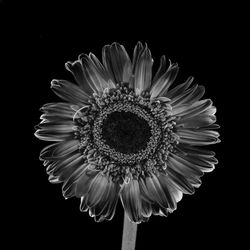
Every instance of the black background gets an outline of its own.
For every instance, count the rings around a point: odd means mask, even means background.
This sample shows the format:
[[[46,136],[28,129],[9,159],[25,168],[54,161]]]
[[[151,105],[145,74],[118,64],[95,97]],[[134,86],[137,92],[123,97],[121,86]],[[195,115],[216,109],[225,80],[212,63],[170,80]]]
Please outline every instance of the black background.
[[[149,221],[138,226],[137,249],[167,249],[171,247],[193,249],[221,247],[234,244],[234,240],[237,230],[232,216],[235,196],[231,179],[233,160],[227,159],[230,154],[229,128],[226,124],[230,116],[228,109],[228,96],[230,87],[227,77],[232,69],[230,63],[234,52],[232,39],[235,28],[230,14],[232,10],[224,6],[185,6],[143,5],[137,6],[121,3],[101,5],[97,3],[81,6],[44,4],[38,3],[12,7],[16,10],[20,7],[24,11],[20,14],[6,17],[11,28],[8,32],[11,42],[18,46],[22,60],[18,62],[22,69],[20,77],[21,83],[26,85],[19,91],[25,92],[22,96],[22,103],[27,109],[26,130],[28,127],[28,135],[22,144],[25,148],[25,159],[21,160],[22,175],[17,197],[18,208],[14,206],[17,219],[11,225],[11,231],[18,235],[18,241],[33,248],[50,246],[59,248],[64,247],[87,249],[119,249],[121,243],[123,216],[123,208],[119,202],[113,221],[97,223],[85,213],[81,213],[78,208],[80,201],[74,198],[66,200],[62,197],[60,185],[52,185],[48,182],[44,167],[38,158],[40,150],[48,143],[40,141],[34,137],[34,125],[38,124],[40,115],[39,109],[44,103],[60,101],[50,89],[50,81],[55,78],[74,80],[64,67],[64,62],[76,60],[79,54],[92,52],[100,59],[102,47],[115,41],[124,45],[131,56],[137,41],[146,42],[151,50],[154,61],[154,70],[156,70],[161,55],[165,54],[173,62],[178,62],[180,67],[179,75],[176,82],[181,83],[190,75],[195,76],[195,82],[206,86],[205,98],[211,98],[218,110],[217,114],[218,122],[222,127],[220,131],[222,143],[209,147],[216,151],[219,162],[214,171],[205,175],[202,179],[203,183],[193,196],[184,196],[176,211],[167,217],[151,217]]]

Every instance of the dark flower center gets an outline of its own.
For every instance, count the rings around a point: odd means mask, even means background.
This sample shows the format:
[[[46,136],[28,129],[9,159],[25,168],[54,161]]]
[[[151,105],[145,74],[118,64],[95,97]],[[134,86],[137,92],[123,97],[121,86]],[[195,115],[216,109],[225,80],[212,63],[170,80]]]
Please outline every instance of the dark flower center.
[[[107,116],[103,123],[102,128],[102,136],[103,138],[109,146],[109,147],[114,149],[119,152],[127,154],[132,153],[137,153],[141,150],[145,149],[147,147],[147,143],[152,134],[151,135],[150,127],[147,121],[133,113],[129,112],[121,111],[122,112],[115,111]]]
[[[166,102],[162,102],[159,100],[151,100],[147,94],[138,97],[125,83],[122,83],[115,88],[105,91],[100,95],[94,95],[90,102],[90,106],[82,109],[76,114],[74,120],[76,125],[75,138],[78,138],[80,142],[79,146],[79,150],[88,164],[110,177],[113,181],[122,183],[127,178],[139,178],[139,176],[148,176],[152,173],[156,173],[156,171],[165,171],[168,154],[174,150],[175,146],[178,142],[178,137],[172,132],[175,125],[175,117],[171,117],[171,106]]]

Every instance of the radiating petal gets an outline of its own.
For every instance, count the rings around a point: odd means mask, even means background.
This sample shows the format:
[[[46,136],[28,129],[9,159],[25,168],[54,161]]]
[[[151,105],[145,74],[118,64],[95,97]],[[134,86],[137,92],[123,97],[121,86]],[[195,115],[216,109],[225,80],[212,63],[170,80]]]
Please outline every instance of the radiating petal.
[[[57,184],[63,182],[61,181],[60,181],[58,176],[56,176],[50,175],[48,179],[49,182],[53,184]]]
[[[157,177],[153,174],[152,177],[149,177],[145,178],[146,194],[151,201],[155,202],[161,206],[167,208],[168,208],[168,200],[164,193],[164,192],[160,183]]]
[[[178,144],[177,147],[178,150],[180,150],[180,153],[183,155],[188,155],[201,156],[210,157],[208,158],[215,156],[215,152],[205,149],[199,147],[195,147],[190,145],[180,144]]]
[[[146,202],[147,202],[151,204],[151,208],[152,208],[153,214],[159,214],[157,215],[167,216],[168,214],[167,208],[168,209],[174,209],[175,205],[174,206],[175,202],[169,193],[166,188],[164,189],[159,179],[154,175],[151,176],[153,177],[148,177],[143,180],[140,181],[140,188],[143,200],[144,198]]]
[[[173,98],[170,103],[174,108],[175,108],[181,105],[190,105],[194,103],[199,100],[204,95],[205,91],[205,87],[200,85],[201,86],[195,85],[192,88],[176,97],[173,97]]]
[[[59,181],[60,182],[67,180],[76,169],[80,167],[83,163],[82,157],[81,154],[77,153],[74,153],[70,156],[68,156],[62,159],[57,161],[51,162],[48,165],[46,169],[47,173],[50,177],[48,178],[56,177]]]
[[[132,66],[131,61],[128,61],[124,66],[122,80],[123,78],[123,82],[129,83],[132,79]]]
[[[144,219],[143,221],[147,221],[152,214],[152,209],[151,204],[147,201],[143,199],[141,199],[142,215]]]
[[[218,160],[214,157],[215,153],[213,151],[209,151],[204,149],[199,149],[196,147],[195,147],[188,145],[182,144],[180,143],[177,148],[178,150],[178,152],[177,153],[184,159],[194,165],[199,167],[200,170],[204,172],[210,172],[214,169],[214,165],[218,163]]]
[[[215,114],[216,112],[216,108],[213,106],[209,106],[206,110],[196,115],[190,115],[190,114],[185,116],[180,119],[177,120],[177,127],[190,128],[202,128],[211,127],[212,130],[213,129],[219,128],[219,126],[215,124],[214,124],[212,128],[211,125],[216,122],[216,118]]]
[[[69,138],[70,136],[68,134],[62,133],[57,133],[57,134],[53,132],[49,133],[46,131],[39,129],[35,132],[34,136],[35,135],[38,139],[46,141],[63,141]]]
[[[155,209],[154,214],[159,213],[159,214],[167,216],[167,213],[168,214],[166,209],[168,209],[172,211],[177,208],[176,207],[176,201],[174,195],[175,192],[178,199],[179,195],[180,197],[179,192],[167,178],[164,178],[161,174],[157,177],[153,174],[152,177],[148,177],[143,180],[140,181],[140,189],[143,199],[152,204],[157,204],[159,207],[157,210],[155,205],[154,206]]]
[[[41,110],[44,114],[41,115],[40,119],[42,119],[42,123],[50,122],[54,122],[58,121],[59,122],[68,121],[70,120],[71,122],[75,112],[72,108],[72,104],[68,103],[62,103],[58,102],[60,103],[48,103],[42,106]],[[77,109],[81,108],[78,106],[77,106],[78,107]]]
[[[166,60],[166,56],[164,54],[160,59],[160,65],[155,75],[154,76],[153,80],[152,81],[153,86],[157,80],[158,82],[158,79],[162,77],[167,70]]]
[[[110,87],[108,82],[111,81],[111,77],[106,71],[96,57],[92,54],[89,56],[85,54],[81,54],[80,56],[79,54],[79,59],[81,62],[85,70],[84,72],[89,84],[95,93],[99,94],[105,91],[103,90]],[[114,83],[111,87],[115,87]]]
[[[150,88],[152,75],[152,70],[153,60],[151,56],[151,53],[147,46],[147,44],[144,50],[140,55],[137,62],[135,70],[135,84],[134,86],[135,92],[138,96],[139,95],[144,91],[148,90]]]
[[[200,177],[203,176],[203,172],[201,168],[197,165],[193,164],[181,157],[174,154],[171,154],[168,161],[168,167],[171,168],[179,174],[185,177],[190,184],[194,187],[198,187],[202,184],[201,183]]]
[[[76,169],[83,165],[84,162],[80,153],[76,153],[71,157],[67,158],[59,164],[57,166],[53,171],[53,175],[58,176],[60,180],[64,181],[70,177],[72,173],[74,173]]]
[[[41,124],[54,124],[54,125],[62,123],[66,124],[68,122],[72,122],[73,119],[72,119],[74,115],[74,112],[73,109],[71,113],[62,113],[58,114],[46,113],[41,115],[40,117],[41,121],[42,119]]]
[[[76,195],[76,197],[81,198],[79,197],[85,196],[88,192],[92,182],[99,172],[97,171],[92,170],[88,169],[90,167],[87,167],[84,172],[78,180],[76,186],[76,191],[75,189]]]
[[[124,47],[124,46],[121,45],[117,43],[112,43],[114,44],[104,46],[103,51],[103,63],[106,69],[110,74],[112,77],[114,82],[117,83],[124,81],[123,76],[130,78],[126,75],[125,71],[130,72],[129,68],[131,68],[131,64],[130,59]]]
[[[162,208],[159,204],[155,203],[156,204],[151,204],[152,210],[153,215],[162,216],[163,216],[167,217],[169,212],[170,211],[166,208]]]
[[[201,114],[196,116],[185,118],[187,119],[181,119],[177,121],[177,127],[180,127],[192,129],[196,129],[204,127],[208,127],[212,124],[216,122],[216,116],[214,115],[207,115]]]
[[[68,61],[70,62],[65,63],[65,68],[72,73],[78,85],[84,92],[89,97],[91,97],[93,93],[97,91],[92,82],[89,81],[88,75],[86,75],[86,70],[82,64],[80,60],[77,60],[73,62]]]
[[[123,184],[123,186],[121,190],[121,200],[125,210],[130,220],[134,222],[140,222],[142,218],[142,206],[140,197],[140,193],[139,184],[137,180],[134,180],[132,178],[128,184]]]
[[[167,98],[167,94],[166,94],[169,88],[172,84],[176,78],[179,69],[178,64],[172,64],[170,63],[168,70],[158,79],[152,87],[150,91],[150,94],[152,99],[157,97],[160,96],[166,96]]]
[[[98,204],[100,205],[95,207],[95,211],[96,217],[95,215],[95,220],[99,222],[104,220],[111,220],[113,217],[115,213],[117,203],[119,198],[118,193],[120,190],[120,186],[116,184],[113,184],[112,188],[110,191],[110,195],[107,202],[106,207],[105,205],[101,211],[102,202]],[[100,211],[102,212],[97,212]]]
[[[85,104],[88,104],[88,95],[76,85],[68,81],[64,80],[57,80],[55,79],[51,81],[51,87],[52,89],[58,96],[64,100],[74,104],[80,105],[81,106]]]
[[[159,174],[158,178],[164,193],[167,199],[168,203],[168,209],[169,207],[170,211],[174,211],[177,207],[177,202],[179,202],[182,198],[182,192],[179,190],[168,176],[164,174]]]
[[[68,125],[52,125],[42,126],[42,128],[40,130],[39,128],[43,124],[41,124],[35,128],[38,128],[36,132],[35,131],[35,136],[41,140],[50,141],[61,141],[65,140],[70,137],[70,133],[74,132],[73,131],[73,126],[72,124]]]
[[[111,75],[109,73],[102,64],[96,56],[92,53],[90,53],[88,57],[89,57],[90,61],[94,71],[95,71],[95,73],[99,75],[98,77],[101,81],[105,81],[105,83],[112,79]]]
[[[63,125],[66,129],[66,127],[70,127],[72,128],[74,126],[73,119],[56,119],[56,117],[52,117],[54,118],[49,118],[45,120],[44,120],[34,127],[37,129],[45,129],[49,128],[49,127],[53,129],[55,126],[55,128],[59,127],[58,131],[59,130],[61,130],[60,127],[60,125],[62,129]]]
[[[190,176],[195,176],[200,177],[204,174],[203,173],[199,168],[200,167],[196,165],[191,163],[190,162],[175,154],[171,153],[170,152],[169,162],[168,160],[169,165],[179,173],[188,178]]]
[[[81,212],[86,212],[88,209],[88,207],[86,203],[86,196],[81,196],[80,199],[80,207],[79,208]]]
[[[210,108],[212,106],[212,102],[210,99],[206,99],[204,100],[198,101],[191,105],[186,104],[178,106],[179,107],[173,107],[173,108],[172,112],[173,116],[178,116],[183,118],[181,119],[184,119],[192,117],[198,115],[203,112]]]
[[[89,207],[90,213],[90,215],[94,217],[95,221],[99,222],[105,220],[110,220],[113,218],[115,211],[117,203],[119,197],[118,193],[120,189],[119,185],[110,180],[105,181],[105,183],[102,188],[98,183],[98,181],[104,183],[100,178],[99,180],[94,183],[93,182],[89,191],[88,197],[86,202]],[[106,177],[102,177],[106,179],[108,178]],[[95,189],[97,190],[95,193]]]
[[[73,127],[74,125],[73,121],[69,121],[69,122],[59,124],[43,123],[40,124],[35,127],[38,129],[39,129],[45,133],[47,132],[50,133],[61,134],[65,133],[69,133],[73,131]]]
[[[82,63],[81,64],[84,70],[84,74],[86,79],[86,81],[94,93],[98,94],[102,93],[105,87],[101,83],[105,81],[101,77],[96,71],[92,61],[87,54],[81,54],[78,56],[78,60]]]
[[[179,142],[181,143],[185,143],[191,145],[198,145],[202,146],[203,145],[207,145],[217,143],[221,140],[218,139],[219,136],[219,133],[216,131],[209,130],[199,131],[194,131],[187,129],[183,128],[179,128],[176,133],[180,138]]]
[[[109,186],[108,180],[106,176],[105,176],[101,173],[99,173],[93,180],[90,187],[88,194],[87,204],[89,207],[93,207],[94,206],[99,202],[106,191],[106,190]]]
[[[69,154],[77,150],[79,146],[79,141],[70,139],[70,140],[59,143],[52,144],[46,147],[41,151],[40,155],[40,159],[43,160],[50,159],[50,160],[54,159],[55,160],[59,158]]]
[[[134,49],[133,55],[132,68],[132,76],[129,82],[129,87],[132,89],[134,89],[135,81],[135,76],[134,78],[136,68],[137,66],[138,60],[141,55],[141,52],[142,54],[144,48],[141,42],[138,42]]]
[[[42,151],[40,153],[40,160],[45,160],[50,159],[51,156],[53,159],[53,152],[57,149],[60,144],[61,143],[56,142],[58,143],[54,143],[49,145],[42,149]]]
[[[134,75],[137,66],[138,60],[140,57],[144,49],[144,48],[141,42],[138,42],[134,49],[133,56],[132,67],[132,71]]]
[[[69,198],[75,196],[76,194],[76,188],[77,182],[80,177],[84,172],[85,170],[88,165],[88,163],[85,163],[79,162],[77,167],[75,167],[75,171],[73,171],[68,179],[66,180],[65,181],[62,187],[63,195],[65,198]]]
[[[192,194],[194,193],[194,189],[190,182],[183,176],[184,175],[178,173],[174,168],[168,167],[167,169],[167,173],[169,177],[179,190],[186,194]]]
[[[170,98],[171,99],[178,97],[178,96],[183,94],[189,87],[192,83],[194,79],[193,77],[189,77],[184,83],[178,85],[174,88],[170,90],[166,93],[166,97]]]
[[[58,176],[72,167],[76,166],[75,165],[79,166],[83,164],[83,160],[82,156],[79,152],[75,152],[71,154],[66,156],[59,160],[54,162],[48,166],[46,170],[48,174],[52,174]]]

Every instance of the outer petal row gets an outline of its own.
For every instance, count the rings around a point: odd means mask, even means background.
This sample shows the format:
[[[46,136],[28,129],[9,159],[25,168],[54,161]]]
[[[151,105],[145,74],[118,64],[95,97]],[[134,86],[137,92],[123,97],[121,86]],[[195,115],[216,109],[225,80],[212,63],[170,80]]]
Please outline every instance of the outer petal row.
[[[100,172],[97,171],[87,170],[79,179],[76,185],[76,196],[81,198],[80,210],[84,212],[88,210],[91,217],[94,217],[95,221],[99,222],[105,220],[103,219],[110,220],[113,218],[115,211],[118,199],[118,194],[120,189],[118,185],[110,180],[104,175]]]
[[[110,75],[115,83],[124,82],[128,82],[131,76],[131,62],[129,57],[124,47],[124,46],[121,45],[117,43],[112,43],[114,44],[104,46],[102,53],[102,56],[103,64],[106,70]]]
[[[169,177],[163,174],[161,174],[157,177],[154,175],[145,179],[140,178],[139,180],[133,179],[128,183],[124,183],[121,190],[121,200],[128,217],[132,221],[138,223],[142,221],[147,221],[152,214],[167,216],[169,212],[171,212],[175,210],[177,206],[177,202],[181,200],[182,196],[182,193],[172,181]]]
[[[124,47],[117,43],[112,43],[114,44],[104,46],[102,53],[102,64],[93,53],[88,54],[90,55],[83,54],[79,55],[78,60],[73,62],[67,62],[65,65],[66,69],[70,71],[73,75],[80,89],[84,92],[87,97],[91,97],[93,93],[100,94],[107,88],[114,88],[116,83],[124,82],[128,82],[131,77],[132,65],[129,57]]]

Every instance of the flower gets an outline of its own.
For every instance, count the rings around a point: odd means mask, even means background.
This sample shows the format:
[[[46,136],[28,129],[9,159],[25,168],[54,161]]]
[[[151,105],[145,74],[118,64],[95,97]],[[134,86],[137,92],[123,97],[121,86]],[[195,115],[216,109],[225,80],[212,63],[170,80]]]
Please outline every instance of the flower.
[[[124,47],[117,43],[104,46],[102,53],[102,63],[92,54],[81,54],[75,62],[66,62],[65,66],[73,75],[77,84],[64,80],[52,80],[51,85],[52,90],[66,102],[45,104],[41,109],[43,113],[35,135],[42,140],[56,142],[42,149],[40,156],[47,171],[50,183],[63,183],[62,190],[64,198],[76,197],[81,199],[80,206],[80,211],[89,211],[90,216],[97,221],[110,220],[114,215],[117,203],[120,199],[127,215],[132,222],[147,221],[152,214],[166,216],[177,208],[177,204],[182,198],[182,194],[194,194],[194,188],[200,187],[201,182],[200,177],[206,172],[210,172],[218,162],[214,152],[199,147],[219,142],[219,133],[213,130],[218,128],[215,115],[216,110],[210,99],[201,99],[205,91],[204,87],[193,83],[193,78],[189,77],[184,83],[172,87],[178,72],[178,64],[169,62],[168,68],[165,56],[161,57],[159,69],[152,78],[152,70],[153,61],[149,48],[138,42],[134,50],[132,63]]]

